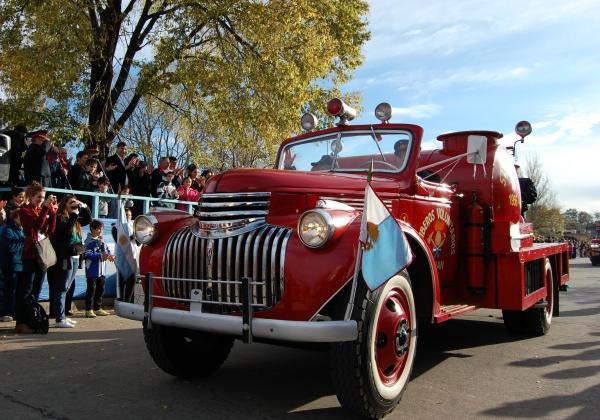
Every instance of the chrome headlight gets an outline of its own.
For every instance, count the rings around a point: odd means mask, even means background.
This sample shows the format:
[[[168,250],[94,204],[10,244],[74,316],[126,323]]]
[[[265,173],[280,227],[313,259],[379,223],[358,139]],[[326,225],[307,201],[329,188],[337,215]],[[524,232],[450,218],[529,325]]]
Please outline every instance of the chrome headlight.
[[[335,231],[335,227],[331,215],[326,211],[319,209],[306,211],[300,218],[298,225],[298,235],[303,244],[311,248],[317,248],[321,247],[331,239]]]
[[[148,244],[152,241],[155,236],[157,229],[158,221],[154,216],[150,215],[140,215],[135,219],[134,224],[134,233],[135,239],[139,242],[143,244]]]

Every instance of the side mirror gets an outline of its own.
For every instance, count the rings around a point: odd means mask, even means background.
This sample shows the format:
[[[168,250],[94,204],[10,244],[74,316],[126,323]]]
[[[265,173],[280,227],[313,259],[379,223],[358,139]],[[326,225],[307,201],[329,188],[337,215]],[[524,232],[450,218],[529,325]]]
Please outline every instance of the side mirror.
[[[487,137],[479,135],[468,135],[467,156],[467,162],[474,164],[485,164],[487,157]]]

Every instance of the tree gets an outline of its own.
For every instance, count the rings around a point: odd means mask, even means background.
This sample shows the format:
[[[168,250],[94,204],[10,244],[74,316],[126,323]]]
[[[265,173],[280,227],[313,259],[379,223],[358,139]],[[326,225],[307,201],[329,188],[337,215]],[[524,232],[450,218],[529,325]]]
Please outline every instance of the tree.
[[[175,156],[180,166],[189,164],[192,153],[190,144],[187,140],[187,133],[181,128],[181,121],[176,110],[160,101],[150,97],[142,99],[126,124],[118,133],[119,139],[125,141],[131,150],[136,152],[150,165],[156,165],[160,157]]]
[[[590,214],[584,211],[582,211],[578,213],[578,221],[580,225],[580,230],[584,230],[588,227],[587,226],[593,223],[594,219]]]
[[[550,236],[554,237],[561,236],[565,229],[565,218],[560,211],[560,207],[557,202],[555,193],[552,189],[552,185],[545,172],[542,164],[539,158],[534,152],[526,156],[524,171],[527,176],[531,178],[536,187],[538,193],[536,202],[530,206],[527,212],[527,217],[528,221],[533,223],[535,236]],[[577,209],[571,209],[569,214],[573,213],[575,222],[577,221]]]
[[[578,219],[578,215],[579,213],[577,209],[573,208],[569,209],[568,209],[562,214],[565,221],[565,228],[569,230],[579,230],[580,226],[579,220]]]
[[[275,134],[289,133],[293,128],[300,109],[306,104],[324,98],[349,78],[351,71],[362,62],[360,49],[369,36],[366,27],[367,1],[253,0],[188,1],[132,0],[126,2],[119,0],[0,0],[0,89],[3,93],[0,120],[7,124],[25,121],[35,125],[56,113],[66,122],[65,129],[82,136],[87,145],[101,148],[112,142],[144,98],[152,97],[163,101],[176,87],[180,100],[170,104],[185,113],[191,110],[190,121],[205,119],[204,131],[210,137],[243,145],[260,138],[270,143]]]

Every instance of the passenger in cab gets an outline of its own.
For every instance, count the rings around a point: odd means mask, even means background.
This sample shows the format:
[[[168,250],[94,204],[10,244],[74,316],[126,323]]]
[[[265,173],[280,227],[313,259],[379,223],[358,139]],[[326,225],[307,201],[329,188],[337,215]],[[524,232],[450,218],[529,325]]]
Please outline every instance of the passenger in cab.
[[[328,155],[323,155],[320,159],[320,160],[316,162],[312,162],[311,165],[312,166],[311,171],[328,171],[337,168],[337,161],[335,165],[334,166],[334,161],[332,156]],[[333,168],[332,167],[333,164]]]

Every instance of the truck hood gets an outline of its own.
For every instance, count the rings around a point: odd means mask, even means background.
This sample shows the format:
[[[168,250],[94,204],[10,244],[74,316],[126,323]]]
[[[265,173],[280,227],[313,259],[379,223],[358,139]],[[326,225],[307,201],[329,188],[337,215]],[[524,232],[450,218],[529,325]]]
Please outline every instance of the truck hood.
[[[227,193],[232,192],[274,192],[297,193],[319,193],[324,195],[331,194],[357,194],[362,195],[366,182],[366,174],[352,174],[336,172],[314,172],[292,171],[269,169],[237,169],[227,171],[212,178],[207,186],[207,192]],[[372,186],[380,192],[398,192],[399,188],[408,185],[408,180],[398,179],[399,175],[394,174],[394,179],[373,176]]]

